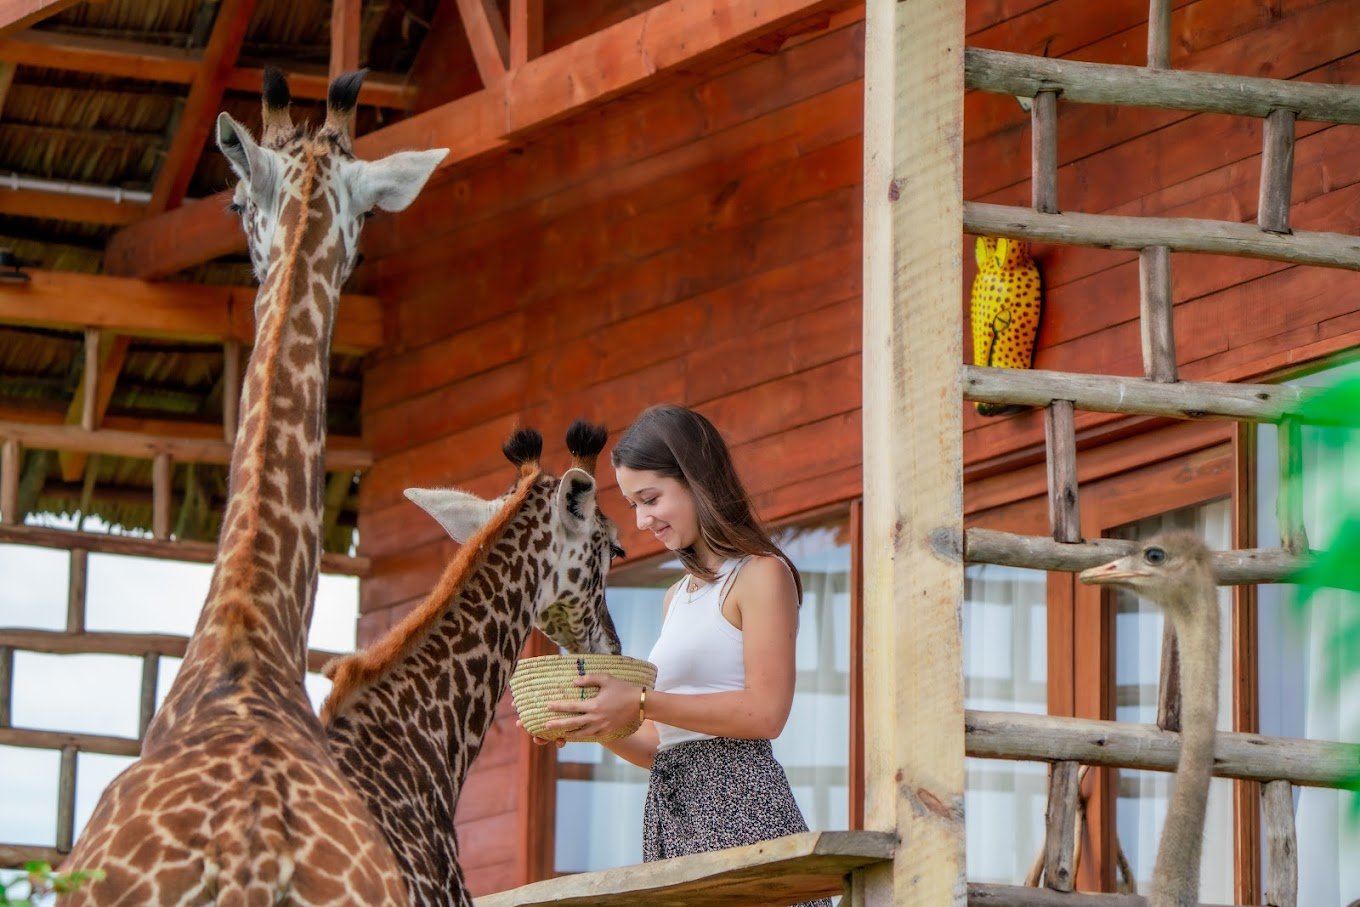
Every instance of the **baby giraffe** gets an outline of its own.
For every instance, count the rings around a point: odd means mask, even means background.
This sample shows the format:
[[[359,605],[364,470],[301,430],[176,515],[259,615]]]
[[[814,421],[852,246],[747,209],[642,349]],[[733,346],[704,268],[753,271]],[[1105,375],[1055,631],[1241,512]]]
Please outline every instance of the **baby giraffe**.
[[[1155,601],[1172,622],[1179,642],[1182,699],[1181,746],[1174,790],[1163,827],[1147,904],[1151,907],[1192,907],[1198,903],[1204,823],[1213,765],[1218,701],[1219,639],[1219,609],[1209,551],[1197,535],[1184,531],[1170,531],[1157,534],[1132,554],[1079,574],[1084,583],[1117,585]]]

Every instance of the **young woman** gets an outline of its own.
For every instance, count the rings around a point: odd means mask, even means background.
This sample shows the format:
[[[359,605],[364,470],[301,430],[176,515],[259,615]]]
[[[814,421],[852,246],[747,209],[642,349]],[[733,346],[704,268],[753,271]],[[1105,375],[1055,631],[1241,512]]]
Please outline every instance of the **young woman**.
[[[649,408],[626,430],[611,454],[619,487],[639,525],[677,554],[688,573],[665,593],[663,629],[648,658],[659,667],[655,690],[647,691],[605,675],[586,675],[576,685],[601,688],[593,700],[553,702],[549,708],[564,715],[548,725],[581,736],[602,734],[630,724],[641,714],[645,719],[639,731],[606,745],[624,759],[651,770],[644,812],[643,857],[647,861],[749,844],[808,829],[783,770],[773,756],[770,741],[780,735],[790,712],[795,682],[795,645],[802,588],[798,571],[758,522],[720,433],[705,417],[681,406],[663,405]],[[808,902],[809,907],[829,907],[830,900]]]

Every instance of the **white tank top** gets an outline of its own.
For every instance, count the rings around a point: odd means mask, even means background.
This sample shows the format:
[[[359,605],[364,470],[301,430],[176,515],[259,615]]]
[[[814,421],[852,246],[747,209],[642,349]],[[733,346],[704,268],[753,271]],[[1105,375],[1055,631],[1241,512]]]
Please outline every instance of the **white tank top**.
[[[715,581],[703,584],[692,594],[687,591],[690,579],[687,574],[676,588],[658,638],[648,658],[658,667],[655,689],[659,692],[690,694],[737,691],[745,688],[743,632],[731,624],[722,613],[722,606],[734,580],[747,558],[726,560],[719,569]],[[710,738],[714,736],[656,722],[661,751],[683,742]]]

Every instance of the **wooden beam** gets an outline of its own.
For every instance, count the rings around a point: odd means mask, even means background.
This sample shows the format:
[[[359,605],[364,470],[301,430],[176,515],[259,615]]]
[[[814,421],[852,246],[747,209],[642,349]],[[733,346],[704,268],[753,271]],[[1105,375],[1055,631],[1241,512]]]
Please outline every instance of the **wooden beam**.
[[[154,460],[162,453],[172,456],[175,461],[224,465],[230,462],[233,446],[218,438],[205,438],[147,434],[106,428],[88,432],[78,426],[2,421],[0,425],[0,438],[36,450],[70,450],[88,453]],[[366,448],[355,445],[355,440],[332,436],[327,439],[326,466],[328,470],[363,470],[372,465],[372,453]]]
[[[851,871],[891,859],[895,843],[890,835],[878,831],[803,832],[743,847],[684,856],[646,864],[568,875],[477,898],[475,907],[630,907],[639,903],[657,907],[715,907],[719,905],[791,903],[843,892],[843,877]]]
[[[967,887],[967,907],[1147,907],[1148,902],[1145,897],[1133,894],[1111,894],[1076,892],[1060,892],[1047,889],[1003,884],[969,883]],[[1196,902],[1195,907],[1226,907],[1221,905]]]
[[[963,3],[908,1],[866,4],[864,84],[863,319],[864,652],[866,736],[866,828],[892,833],[899,842],[892,862],[866,869],[863,907],[911,904],[963,907],[965,894],[964,711],[961,624],[964,572],[961,545],[936,544],[943,539],[962,540],[962,408],[959,398],[962,339],[959,318],[962,278]]]
[[[484,86],[491,88],[501,85],[505,80],[509,55],[509,44],[504,23],[495,0],[456,0],[460,14],[478,72]]]
[[[510,49],[509,68],[514,69],[543,54],[543,0],[511,0],[509,29]]]
[[[178,540],[157,540],[134,536],[122,536],[33,526],[0,524],[0,544],[21,544],[61,550],[83,549],[93,552],[203,563],[213,563],[218,548],[214,543]],[[367,577],[372,568],[368,557],[323,553],[320,567],[322,573]],[[35,633],[51,631],[21,631],[0,629],[0,640],[9,639],[17,633]],[[53,651],[25,642],[20,647],[42,651]],[[74,639],[69,634],[52,632],[53,637],[59,639]],[[141,648],[127,654],[139,654],[149,650]],[[0,648],[10,644],[0,641]]]
[[[74,330],[98,327],[111,334],[174,338],[212,342],[234,341],[250,345],[254,338],[255,287],[151,282],[140,279],[59,271],[30,270],[27,284],[0,284],[0,323]],[[341,297],[332,347],[338,353],[362,355],[381,346],[383,337],[381,304],[375,296],[348,294]],[[239,222],[231,230],[240,233]]]
[[[31,30],[0,38],[0,58],[15,64],[114,76],[132,79],[191,85],[202,66],[203,52],[198,50],[44,31]],[[371,73],[365,80],[359,96],[359,103],[391,109],[409,109],[416,92],[403,75],[390,73]],[[292,97],[309,100],[325,100],[330,76],[326,68],[309,65],[289,66],[289,86]],[[260,92],[264,73],[261,67],[237,66],[228,75],[226,87],[233,91]]]
[[[221,106],[229,75],[233,70],[258,0],[221,0],[211,35],[170,144],[157,176],[148,209],[153,215],[178,206],[184,197]]]
[[[53,219],[114,226],[125,226],[146,216],[146,204],[135,202],[80,196],[59,192],[50,192],[27,189],[16,189],[0,186],[0,214],[16,216]]]
[[[55,15],[76,4],[79,0],[0,0],[0,36],[19,31],[45,19]]]
[[[359,66],[362,0],[332,0],[331,35],[331,44],[329,64],[329,76],[332,80],[344,73],[357,70]]]
[[[356,140],[356,154],[370,160],[401,150],[443,147],[451,149],[439,168],[462,164],[502,150],[541,127],[595,107],[625,93],[647,88],[674,74],[695,69],[742,50],[767,35],[829,11],[855,6],[850,0],[715,0],[697,5],[686,0],[668,0],[644,12],[534,59],[510,73],[504,83],[415,115]],[[232,193],[224,192],[129,226],[112,237],[105,253],[109,269],[121,274],[148,278],[165,276],[246,247],[237,220],[226,212]]]

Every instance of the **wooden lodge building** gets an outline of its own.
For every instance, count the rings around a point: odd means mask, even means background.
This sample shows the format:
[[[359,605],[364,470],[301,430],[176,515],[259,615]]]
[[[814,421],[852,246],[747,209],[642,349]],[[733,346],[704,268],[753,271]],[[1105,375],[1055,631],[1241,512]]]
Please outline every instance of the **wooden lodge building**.
[[[1360,334],[1360,18],[1353,0],[904,0],[898,4],[811,0],[0,0],[0,248],[0,490],[0,554],[33,546],[72,552],[62,610],[50,628],[14,625],[0,590],[0,752],[39,748],[52,755],[55,835],[21,840],[4,815],[17,780],[0,774],[0,863],[62,856],[78,831],[76,778],[87,755],[135,756],[138,740],[15,721],[26,655],[112,654],[143,666],[130,703],[144,725],[155,703],[159,662],[183,654],[182,638],[86,628],[83,608],[94,554],[211,561],[254,289],[238,221],[225,208],[232,179],[209,134],[219,109],[256,129],[261,67],[277,63],[292,75],[296,116],[318,117],[328,73],[370,67],[357,118],[361,158],[413,147],[452,150],[410,210],[370,220],[333,343],[325,569],[358,578],[358,642],[375,640],[430,590],[456,546],[401,494],[406,487],[455,485],[492,497],[512,480],[500,443],[521,424],[543,430],[548,467],[565,466],[564,428],[583,415],[620,432],[645,405],[668,401],[695,406],[724,430],[760,510],[803,570],[795,713],[776,749],[814,830],[881,829],[915,821],[873,773],[888,753],[921,747],[960,778],[946,858],[901,843],[897,858],[960,867],[975,886],[1022,886],[1044,866],[1048,888],[1146,892],[1170,778],[1173,760],[1076,773],[1089,759],[1059,731],[1031,733],[1032,762],[982,738],[983,717],[1001,714],[1158,723],[1162,618],[1150,605],[1076,582],[1071,560],[978,555],[1029,537],[1056,543],[1139,538],[1164,525],[1195,529],[1216,549],[1300,552],[1330,535],[1329,505],[1356,493],[1360,464],[1324,454],[1326,434],[1257,410],[1167,403],[1050,406],[1047,373],[1297,388],[1344,376]],[[535,748],[518,728],[507,697],[456,815],[465,869],[476,894],[638,862],[643,775],[595,747]],[[1241,769],[1213,782],[1201,898],[1207,903],[1343,905],[1360,898],[1359,835],[1338,775],[1278,776]],[[1325,643],[1349,613],[1339,592],[1294,619],[1285,587],[1237,578],[1221,589],[1224,626],[1220,731],[1322,741],[1357,740],[1358,700],[1331,690]],[[935,623],[906,608],[892,631],[874,633],[875,560],[897,543],[870,515],[889,496],[907,510],[955,480],[961,492],[953,561],[961,604]],[[973,361],[967,315],[979,234],[1026,239],[1043,281],[1034,384],[956,369]],[[610,573],[610,603],[628,654],[646,656],[675,564],[635,526],[605,469],[601,505],[620,525],[627,555]],[[874,32],[897,10],[900,48],[957,30],[965,44],[922,59],[923,85],[891,122],[873,122]],[[962,701],[940,720],[889,714],[912,668],[882,668],[884,637],[918,645],[918,670],[962,677]],[[1220,73],[1222,94],[1249,76],[1285,85],[1262,110],[1202,104],[1176,75]],[[922,165],[874,183],[876,148],[919,148]],[[876,280],[888,280],[902,319],[894,331],[869,316]],[[1076,62],[1117,65],[1114,88],[1081,92]],[[945,474],[920,465],[944,437],[960,445]],[[996,398],[1028,404],[1012,415],[979,416],[973,401]],[[930,571],[887,585],[902,602],[928,586]],[[968,749],[940,742],[969,709]],[[1044,841],[1055,802],[1069,850]],[[900,417],[911,406],[938,407],[945,423]],[[1305,479],[1281,489],[1282,463],[1306,464]],[[864,226],[893,201],[891,236]],[[941,319],[917,313],[931,297],[945,300]]]

